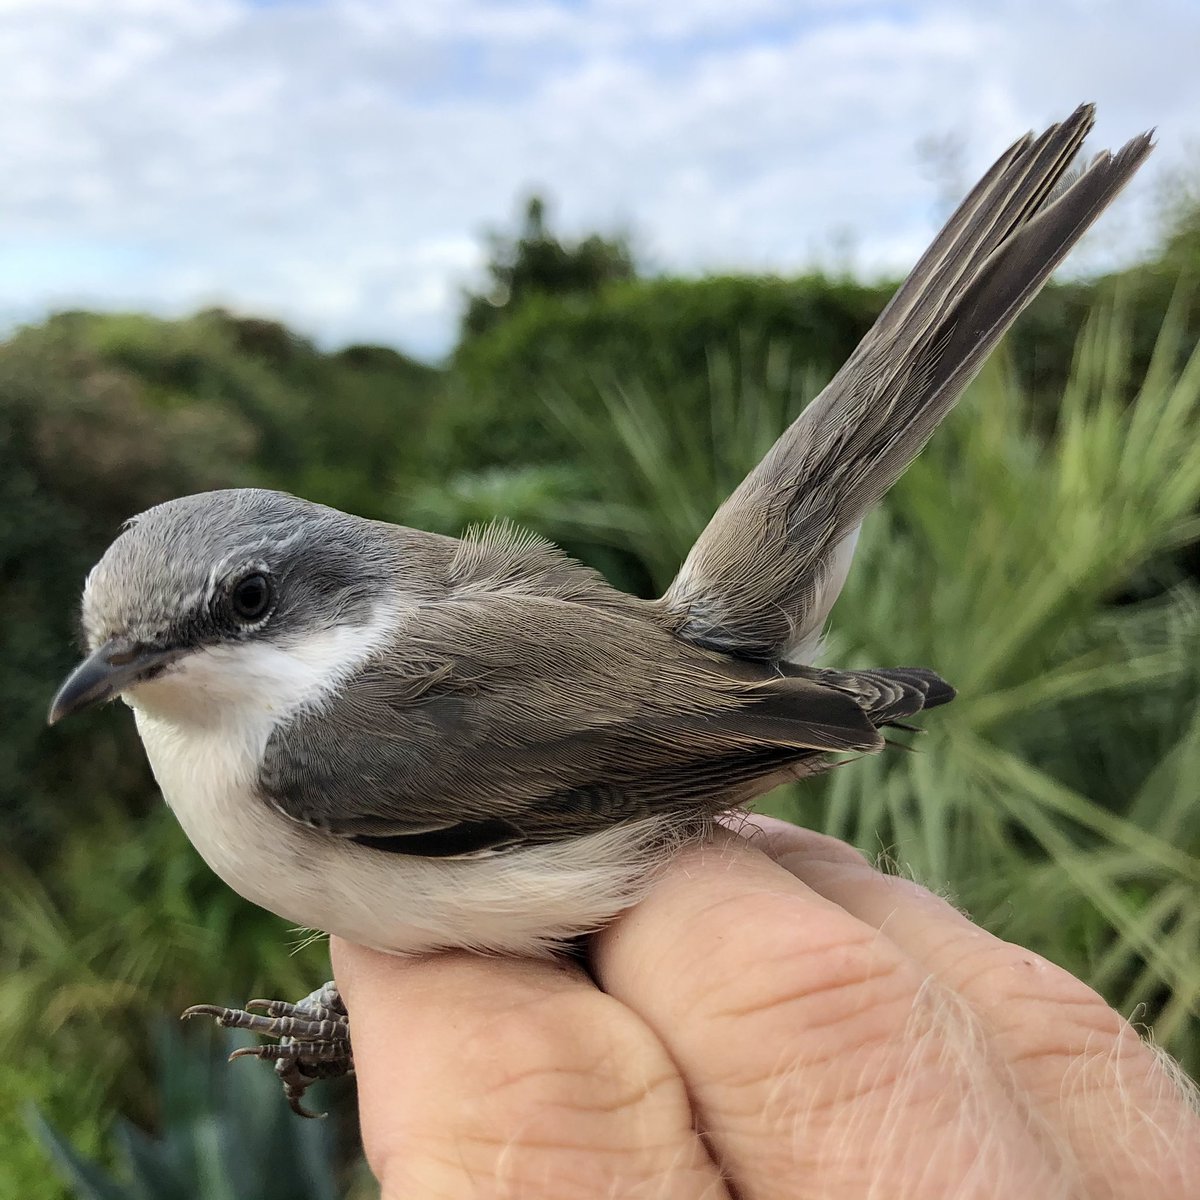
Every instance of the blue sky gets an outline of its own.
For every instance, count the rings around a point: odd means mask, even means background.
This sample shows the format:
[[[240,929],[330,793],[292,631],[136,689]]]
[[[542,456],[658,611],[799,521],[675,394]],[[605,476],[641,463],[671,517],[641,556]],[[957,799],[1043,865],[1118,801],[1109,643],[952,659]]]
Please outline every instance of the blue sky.
[[[485,229],[512,224],[521,197],[535,187],[552,198],[554,223],[567,232],[628,228],[647,264],[660,271],[852,269],[866,276],[901,272],[921,250],[945,201],[1021,131],[1063,115],[1084,98],[1100,103],[1096,148],[1158,125],[1157,160],[1075,257],[1077,269],[1100,269],[1135,255],[1152,240],[1164,178],[1200,166],[1200,6],[1192,0],[1008,0],[874,4],[861,0],[306,0],[0,0],[0,326],[69,306],[143,309],[173,316],[213,303],[285,320],[326,346],[371,339],[434,357],[451,346],[461,289],[479,279]],[[923,136],[958,146],[935,179],[916,148]]]

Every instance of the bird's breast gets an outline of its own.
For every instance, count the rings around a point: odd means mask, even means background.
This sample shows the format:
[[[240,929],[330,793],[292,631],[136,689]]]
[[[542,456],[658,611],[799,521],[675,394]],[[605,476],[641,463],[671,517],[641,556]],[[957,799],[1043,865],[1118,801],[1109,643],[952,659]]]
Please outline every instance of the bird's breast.
[[[163,795],[199,854],[227,884],[248,900],[304,928],[321,930],[391,953],[415,953],[444,948],[464,948],[522,955],[546,953],[573,936],[597,929],[640,898],[669,854],[665,821],[656,818],[626,823],[577,839],[463,859],[420,858],[369,848],[300,824],[276,810],[255,791],[257,772],[273,722],[248,720],[203,730],[188,729],[136,707],[138,728]]]
[[[135,707],[138,729],[160,789],[188,837],[211,868],[235,890],[258,905],[278,911],[277,904],[286,897],[288,877],[297,869],[300,851],[281,814],[276,813],[256,794],[255,779],[270,727],[267,721],[188,729],[142,708]]]

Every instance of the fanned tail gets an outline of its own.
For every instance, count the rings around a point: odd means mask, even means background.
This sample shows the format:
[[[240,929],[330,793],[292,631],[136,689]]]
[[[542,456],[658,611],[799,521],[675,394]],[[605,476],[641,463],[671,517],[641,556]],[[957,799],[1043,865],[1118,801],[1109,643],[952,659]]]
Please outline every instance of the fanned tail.
[[[996,161],[952,216],[841,371],[784,434],[713,518],[660,603],[680,635],[702,645],[743,657],[804,662],[816,648],[823,623],[846,578],[860,522],[916,456],[1002,336],[1078,240],[1134,174],[1153,148],[1150,133],[1134,138],[1117,153],[1102,152],[1076,179],[1066,175],[1095,118],[1091,104],[1037,137],[1023,136]]]

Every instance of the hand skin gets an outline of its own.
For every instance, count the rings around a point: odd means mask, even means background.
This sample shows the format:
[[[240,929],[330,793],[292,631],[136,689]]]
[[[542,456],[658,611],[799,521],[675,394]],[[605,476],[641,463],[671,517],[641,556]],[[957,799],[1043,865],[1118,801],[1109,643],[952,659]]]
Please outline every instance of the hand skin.
[[[400,960],[334,940],[334,971],[351,1014],[364,1144],[385,1200],[459,1198],[741,1200],[896,1200],[1178,1198],[1200,1195],[1200,1119],[1182,1076],[1091,989],[1042,958],[981,931],[946,902],[907,880],[878,874],[854,849],[832,839],[767,819],[751,818],[738,836],[726,831],[681,856],[645,901],[591,941],[589,964],[487,958],[459,953]]]

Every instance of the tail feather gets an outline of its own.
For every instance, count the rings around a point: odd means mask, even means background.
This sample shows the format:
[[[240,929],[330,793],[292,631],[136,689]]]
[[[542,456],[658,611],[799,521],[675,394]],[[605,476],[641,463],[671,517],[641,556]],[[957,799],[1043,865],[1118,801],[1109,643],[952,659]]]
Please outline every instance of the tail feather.
[[[954,213],[841,371],[791,426],[712,519],[661,602],[683,638],[735,655],[768,660],[803,659],[818,642],[820,629],[843,582],[859,524],[919,452],[1005,332],[1077,241],[1138,169],[1153,147],[1149,133],[1133,139],[1118,154],[1099,154],[1081,175],[1064,185],[1064,178],[1095,118],[1087,104],[1037,138],[1023,137],[1002,155]]]
[[[697,754],[636,774],[637,796],[658,805],[670,804],[685,796],[689,805],[712,804],[717,812],[748,801],[777,784],[820,774],[835,767],[843,755],[879,752],[891,743],[878,731],[887,726],[911,729],[903,720],[954,698],[954,689],[931,669],[906,667],[840,671],[782,664],[779,674],[765,675],[746,689],[744,706],[696,715],[689,721],[676,719],[661,733],[677,746],[682,742],[695,748]]]
[[[935,672],[927,668],[874,668],[871,673],[875,675],[894,678],[922,689],[924,694],[922,710],[938,707],[954,700],[957,694],[955,688]]]
[[[788,675],[793,678],[803,678],[851,698],[876,729],[949,702],[955,698],[955,689],[934,671],[926,668],[905,667],[856,670],[843,670],[802,667],[788,667]]]

